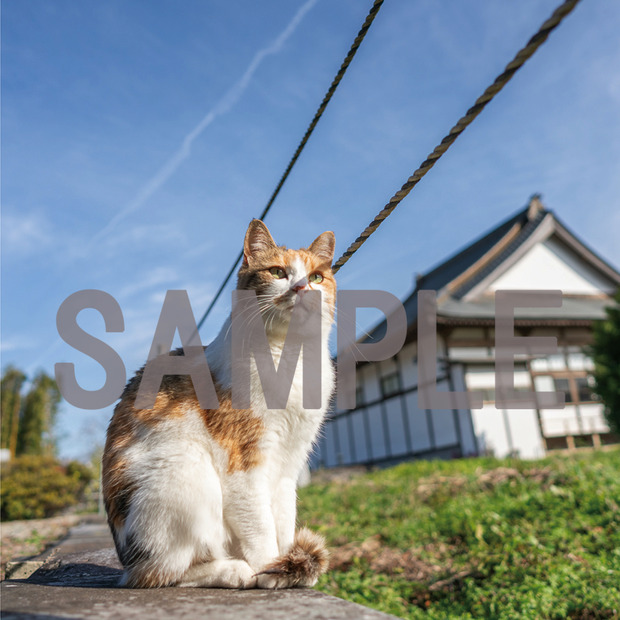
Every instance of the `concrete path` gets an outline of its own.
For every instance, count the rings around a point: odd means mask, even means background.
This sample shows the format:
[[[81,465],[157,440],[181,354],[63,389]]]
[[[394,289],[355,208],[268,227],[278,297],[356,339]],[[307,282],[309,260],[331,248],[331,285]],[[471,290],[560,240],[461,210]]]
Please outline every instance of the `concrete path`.
[[[394,617],[309,589],[292,589],[279,591],[170,588],[143,590],[120,588],[117,584],[122,571],[106,524],[100,519],[85,522],[72,529],[66,539],[22,569],[21,575],[15,566],[10,579],[1,583],[1,617],[8,619],[23,619],[86,618],[96,620],[124,618],[153,620],[176,618],[191,618],[233,620],[273,619],[278,620],[301,618],[305,620],[331,619],[338,620],[380,620]]]

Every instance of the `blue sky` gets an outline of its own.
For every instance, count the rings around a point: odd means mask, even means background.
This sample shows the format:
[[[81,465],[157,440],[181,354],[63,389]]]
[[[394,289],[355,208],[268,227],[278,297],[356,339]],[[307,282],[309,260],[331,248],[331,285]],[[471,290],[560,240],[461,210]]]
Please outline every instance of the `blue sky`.
[[[2,364],[14,363],[31,374],[41,368],[52,374],[55,362],[74,362],[83,388],[98,389],[105,378],[99,365],[59,341],[55,323],[58,306],[70,293],[91,287],[109,292],[120,302],[125,320],[125,333],[107,335],[96,311],[83,311],[79,323],[120,352],[129,374],[145,361],[166,289],[187,289],[198,319],[239,251],[248,222],[263,209],[372,4],[362,0],[185,0],[179,3],[161,0],[2,0]],[[613,265],[620,266],[620,44],[620,4],[602,0],[584,0],[350,262],[337,274],[341,288],[385,289],[403,298],[411,289],[415,273],[425,271],[527,203],[530,194],[541,192],[546,206]],[[558,0],[489,1],[386,0],[359,52],[266,221],[276,240],[293,248],[307,245],[324,230],[335,231],[339,256],[555,8]],[[85,413],[63,402],[58,429],[62,456],[85,457],[102,437],[113,408]],[[215,336],[230,307],[226,292],[200,333],[205,344]],[[376,317],[360,315],[362,326]]]

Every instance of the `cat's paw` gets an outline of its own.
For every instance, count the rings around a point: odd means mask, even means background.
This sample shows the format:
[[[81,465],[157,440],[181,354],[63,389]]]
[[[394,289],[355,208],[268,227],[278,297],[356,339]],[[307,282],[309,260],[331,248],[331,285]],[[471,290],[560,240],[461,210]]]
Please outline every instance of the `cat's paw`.
[[[257,587],[257,578],[254,572],[246,562],[240,561],[230,560],[220,577],[223,582],[227,584],[226,587],[240,589],[248,589]]]
[[[280,589],[296,587],[310,587],[316,584],[317,579],[312,580],[310,579],[299,578],[297,574],[285,572],[278,572],[271,570],[268,572],[261,572],[256,576],[257,580],[256,587],[264,589]]]
[[[192,566],[185,574],[177,585],[181,587],[212,587],[238,589],[244,589],[255,588],[257,584],[257,578],[255,573],[244,560],[219,560]]]

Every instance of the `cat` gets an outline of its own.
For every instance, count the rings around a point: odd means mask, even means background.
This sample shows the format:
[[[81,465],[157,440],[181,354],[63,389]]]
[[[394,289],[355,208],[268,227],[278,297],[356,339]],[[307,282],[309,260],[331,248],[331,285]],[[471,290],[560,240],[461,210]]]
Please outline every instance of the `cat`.
[[[334,316],[336,285],[331,269],[335,243],[333,232],[322,233],[307,249],[293,250],[277,246],[264,222],[252,220],[245,236],[243,261],[238,273],[237,290],[255,290],[270,348],[276,360],[282,351],[295,300],[302,303],[305,290],[320,290],[321,350],[321,407],[313,410],[302,407],[302,352],[285,409],[267,409],[255,363],[251,371],[251,408],[242,410],[231,407],[231,318],[226,321],[218,336],[204,349],[220,405],[218,409],[200,409],[190,375],[165,375],[153,409],[137,409],[133,406],[144,367],[128,383],[110,421],[104,453],[102,480],[105,507],[117,552],[124,567],[122,585],[141,588],[171,586],[241,588],[279,588],[314,585],[330,563],[323,538],[303,527],[296,532],[296,482],[318,433],[334,387],[334,373],[327,342]],[[169,355],[183,354],[179,349]]]

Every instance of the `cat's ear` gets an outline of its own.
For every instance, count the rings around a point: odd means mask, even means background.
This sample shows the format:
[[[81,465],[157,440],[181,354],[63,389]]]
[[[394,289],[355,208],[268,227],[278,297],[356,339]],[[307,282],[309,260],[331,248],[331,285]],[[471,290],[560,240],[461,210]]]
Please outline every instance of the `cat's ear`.
[[[243,262],[246,266],[250,258],[254,258],[256,254],[268,251],[277,248],[277,246],[265,224],[261,220],[253,219],[250,224],[246,233],[244,244],[244,255]]]
[[[335,244],[335,237],[333,232],[329,231],[323,233],[313,241],[309,248],[309,250],[320,258],[322,262],[327,262],[331,265],[334,256]]]

